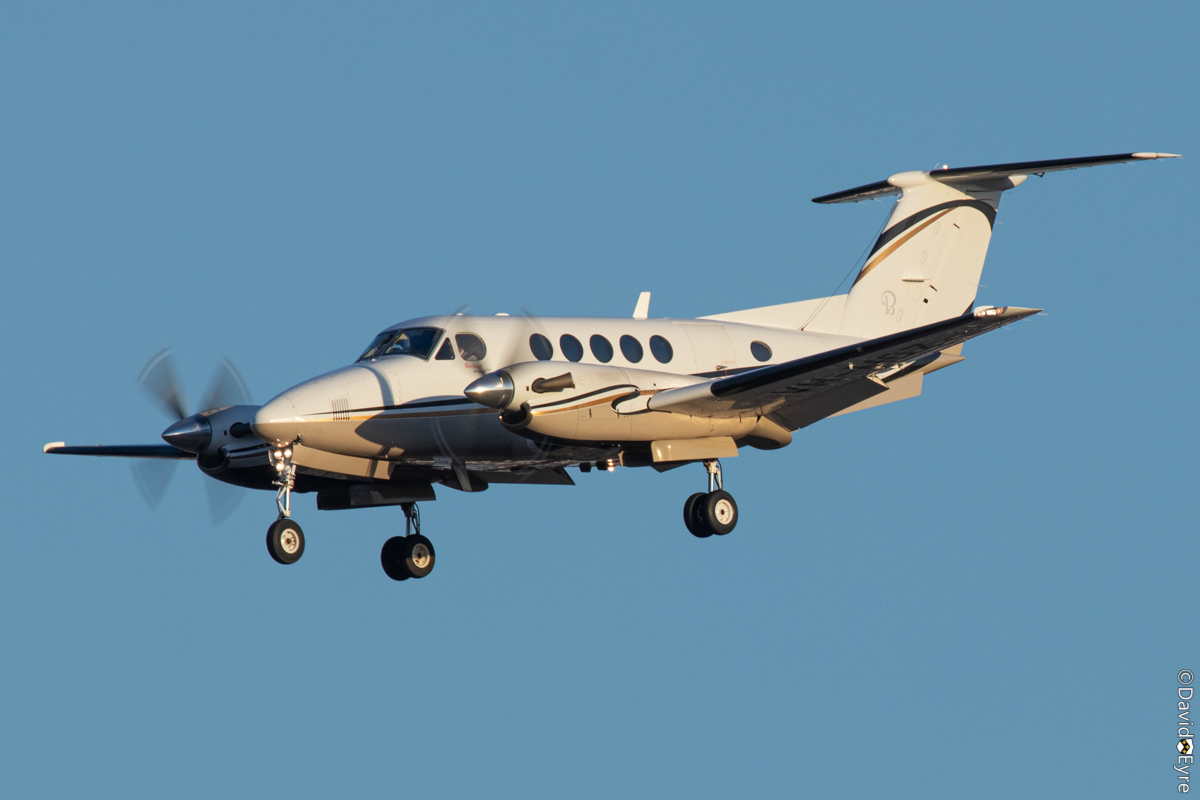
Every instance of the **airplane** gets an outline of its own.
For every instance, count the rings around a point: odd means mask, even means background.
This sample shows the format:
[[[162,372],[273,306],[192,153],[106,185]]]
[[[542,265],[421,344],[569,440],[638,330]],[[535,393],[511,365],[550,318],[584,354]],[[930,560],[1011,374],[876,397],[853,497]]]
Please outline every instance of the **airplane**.
[[[631,317],[607,318],[445,314],[410,319],[383,329],[352,364],[297,384],[260,406],[244,402],[234,370],[219,381],[200,412],[188,414],[167,353],[159,353],[145,369],[140,382],[178,419],[163,432],[161,445],[75,446],[47,443],[45,453],[195,461],[204,475],[234,486],[275,491],[277,516],[266,532],[268,553],[280,564],[295,564],[305,552],[304,533],[291,514],[291,493],[315,493],[318,510],[400,506],[406,518],[405,535],[389,538],[381,549],[382,570],[395,581],[427,577],[435,566],[435,547],[421,532],[418,503],[436,500],[434,484],[464,492],[484,491],[494,484],[574,485],[568,469],[650,468],[659,472],[699,463],[705,469],[707,489],[690,494],[683,506],[684,526],[697,538],[728,535],[738,523],[738,505],[724,486],[721,462],[746,448],[772,450],[788,446],[795,432],[824,419],[918,396],[925,376],[964,360],[964,342],[1040,312],[1038,308],[974,304],[1001,195],[1035,175],[1078,168],[1180,157],[1172,153],[1136,153],[894,173],[885,180],[814,198],[821,205],[897,196],[886,223],[847,293],[687,319],[649,317],[649,292],[641,292]]]

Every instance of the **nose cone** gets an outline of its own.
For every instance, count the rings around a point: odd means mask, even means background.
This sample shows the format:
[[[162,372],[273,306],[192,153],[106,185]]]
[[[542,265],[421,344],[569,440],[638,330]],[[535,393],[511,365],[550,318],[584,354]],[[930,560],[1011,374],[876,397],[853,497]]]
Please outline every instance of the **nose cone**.
[[[500,409],[506,407],[512,400],[514,396],[514,384],[509,375],[503,371],[497,371],[483,376],[468,385],[464,391],[467,398],[483,406]]]
[[[265,441],[278,444],[290,444],[297,439],[297,415],[295,407],[289,395],[283,394],[270,401],[256,412],[251,426],[254,433]]]
[[[212,430],[208,419],[199,415],[194,415],[184,418],[168,427],[161,435],[167,443],[185,452],[198,453],[207,448],[211,441],[212,435]]]

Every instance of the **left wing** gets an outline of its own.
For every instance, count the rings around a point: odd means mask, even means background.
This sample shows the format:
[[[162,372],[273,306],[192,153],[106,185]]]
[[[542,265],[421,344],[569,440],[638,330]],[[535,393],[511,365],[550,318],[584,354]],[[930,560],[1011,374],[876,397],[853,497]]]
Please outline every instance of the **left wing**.
[[[1039,312],[1041,309],[981,307],[970,314],[799,359],[656,394],[648,402],[649,409],[707,417],[725,417],[758,413],[793,431],[848,408],[888,389],[888,383],[934,362],[945,349]]]

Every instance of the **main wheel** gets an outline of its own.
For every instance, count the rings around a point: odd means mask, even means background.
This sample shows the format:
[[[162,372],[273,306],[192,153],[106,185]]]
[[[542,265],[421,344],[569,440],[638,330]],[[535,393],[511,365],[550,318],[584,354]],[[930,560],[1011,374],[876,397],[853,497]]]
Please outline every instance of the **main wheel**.
[[[303,532],[299,525],[290,519],[282,518],[274,522],[268,529],[266,540],[269,553],[274,560],[281,564],[292,564],[299,560],[304,553],[305,543]]]
[[[706,527],[701,519],[699,511],[701,502],[707,497],[705,493],[694,493],[685,502],[683,511],[684,521],[688,531],[698,538],[705,538],[710,536],[714,533]]]
[[[724,535],[729,533],[735,528],[738,518],[738,512],[736,504],[733,498],[729,493],[722,490],[717,490],[708,494],[698,506],[698,515],[703,525],[717,535]]]
[[[405,538],[397,536],[389,539],[385,542],[381,551],[381,562],[384,572],[390,578],[396,581],[407,580],[411,576],[405,563]]]
[[[405,544],[404,563],[408,571],[413,578],[422,578],[426,576],[433,570],[435,563],[435,553],[431,542],[424,536],[418,534],[406,537],[402,540]]]

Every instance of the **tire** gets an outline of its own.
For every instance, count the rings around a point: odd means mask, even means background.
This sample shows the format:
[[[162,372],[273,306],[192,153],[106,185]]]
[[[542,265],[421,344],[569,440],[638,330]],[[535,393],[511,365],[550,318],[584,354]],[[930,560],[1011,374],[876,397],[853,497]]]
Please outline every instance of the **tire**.
[[[407,580],[411,576],[404,562],[405,538],[397,536],[389,539],[384,543],[381,552],[381,564],[386,575],[393,580],[398,581]]]
[[[683,512],[685,524],[689,532],[698,538],[707,538],[714,533],[703,525],[699,512],[701,503],[707,496],[703,493],[694,493],[685,502]]]
[[[411,576],[417,579],[425,577],[433,570],[435,563],[435,553],[431,542],[424,536],[417,534],[403,539],[404,545],[404,565]]]
[[[268,529],[266,540],[268,551],[273,559],[278,563],[287,565],[295,563],[302,557],[305,547],[304,535],[299,525],[290,519],[277,519]]]
[[[699,506],[699,517],[703,525],[717,535],[726,535],[734,529],[738,520],[738,511],[736,503],[730,494],[722,490],[718,490],[708,494]]]

